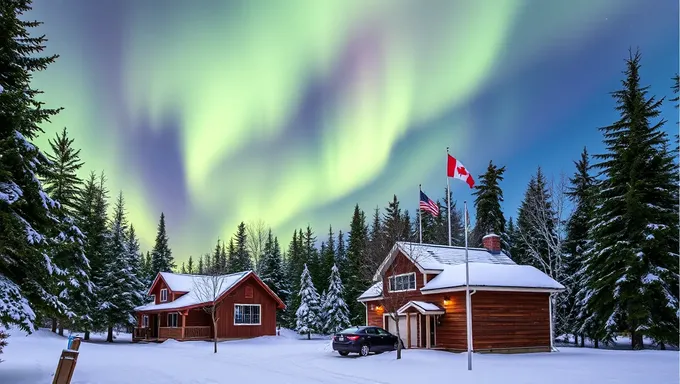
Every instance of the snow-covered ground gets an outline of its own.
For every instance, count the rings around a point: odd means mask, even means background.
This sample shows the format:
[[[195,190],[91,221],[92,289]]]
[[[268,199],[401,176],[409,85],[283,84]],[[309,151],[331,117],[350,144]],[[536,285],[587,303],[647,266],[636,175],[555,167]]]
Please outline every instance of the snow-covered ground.
[[[122,384],[127,383],[255,383],[300,384],[323,383],[396,384],[400,383],[443,382],[474,384],[479,383],[570,383],[678,383],[679,355],[677,351],[634,351],[600,350],[585,348],[561,348],[559,353],[500,355],[474,355],[474,369],[470,373],[466,368],[466,354],[419,350],[404,350],[402,360],[395,360],[396,351],[362,358],[342,357],[331,351],[328,340],[320,339],[308,341],[284,329],[282,336],[257,338],[249,340],[220,342],[218,355],[212,354],[212,344],[207,342],[181,342],[170,341],[160,344],[129,344],[130,335],[119,334],[115,344],[102,343],[100,334],[91,342],[82,344],[72,383]],[[61,351],[67,344],[66,339],[43,329],[29,336],[18,330],[10,330],[9,344],[0,358],[6,361],[0,363],[0,383],[22,384],[50,383]]]

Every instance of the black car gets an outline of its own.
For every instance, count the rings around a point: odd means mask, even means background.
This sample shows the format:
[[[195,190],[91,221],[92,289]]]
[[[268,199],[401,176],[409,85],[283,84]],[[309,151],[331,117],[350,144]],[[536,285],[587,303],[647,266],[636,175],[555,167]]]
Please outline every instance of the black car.
[[[341,356],[346,356],[350,353],[357,353],[362,356],[366,356],[369,352],[380,353],[388,351],[393,351],[397,349],[398,337],[379,327],[371,326],[356,326],[341,331],[333,335],[333,350],[337,351]],[[402,349],[404,343],[400,341]]]

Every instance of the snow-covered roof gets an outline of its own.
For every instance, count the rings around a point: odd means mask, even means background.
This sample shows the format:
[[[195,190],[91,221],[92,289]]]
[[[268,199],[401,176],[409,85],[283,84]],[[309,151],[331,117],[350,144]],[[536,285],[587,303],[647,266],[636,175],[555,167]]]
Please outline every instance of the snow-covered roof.
[[[448,265],[456,265],[465,263],[465,248],[461,247],[405,242],[397,242],[390,252],[390,253],[376,273],[374,280],[379,279],[381,271],[389,264],[399,251],[411,259],[418,268],[424,271],[442,271]],[[513,265],[517,264],[503,252],[497,253],[491,252],[484,248],[468,248],[468,258],[469,262],[477,262],[497,264],[508,264]]]
[[[421,301],[410,301],[397,310],[398,314],[402,314],[406,312],[408,308],[413,308],[422,314],[442,314],[445,312],[444,309],[435,304],[429,302]]]
[[[465,247],[459,247],[416,243],[408,242],[397,242],[376,272],[373,281],[378,281],[399,252],[408,257],[420,271],[437,275],[420,290],[424,293],[435,290],[457,288],[465,285]],[[476,287],[517,288],[527,288],[547,290],[564,290],[564,286],[533,266],[518,265],[503,252],[492,252],[484,248],[467,248],[470,274],[470,285]],[[358,297],[358,301],[364,301],[379,298],[382,293],[382,282],[377,282]]]
[[[533,266],[512,264],[497,264],[477,262],[469,263],[469,286],[475,287],[529,288],[551,290],[564,290],[564,286]],[[444,270],[426,284],[420,291],[424,293],[435,290],[461,287],[465,286],[465,264],[446,266]]]
[[[161,276],[171,290],[177,292],[189,292],[173,301],[156,304],[149,304],[141,306],[135,308],[136,311],[149,311],[173,309],[178,309],[199,304],[208,303],[213,300],[200,296],[196,289],[197,286],[212,284],[213,276],[201,275],[177,274],[165,272],[160,272]],[[218,297],[227,291],[252,272],[250,271],[246,271],[220,276],[221,282],[219,283]]]
[[[380,297],[382,294],[382,282],[380,281],[381,282],[377,282],[370,287],[358,297],[358,301]]]

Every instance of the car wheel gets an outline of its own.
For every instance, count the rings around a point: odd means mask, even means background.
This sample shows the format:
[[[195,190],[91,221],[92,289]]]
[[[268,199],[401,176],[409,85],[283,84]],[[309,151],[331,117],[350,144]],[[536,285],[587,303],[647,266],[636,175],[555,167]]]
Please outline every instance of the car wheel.
[[[339,351],[338,353],[342,356],[346,356],[350,353],[346,351]]]
[[[360,350],[360,356],[366,356],[368,355],[370,351],[370,347],[366,344],[362,345],[362,346]]]

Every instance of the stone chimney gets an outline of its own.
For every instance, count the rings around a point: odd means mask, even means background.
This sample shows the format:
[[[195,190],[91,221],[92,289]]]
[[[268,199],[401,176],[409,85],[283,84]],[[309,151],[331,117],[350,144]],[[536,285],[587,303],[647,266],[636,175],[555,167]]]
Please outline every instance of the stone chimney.
[[[500,236],[493,233],[491,233],[483,237],[482,242],[484,247],[491,253],[497,254],[501,252],[501,243]]]

